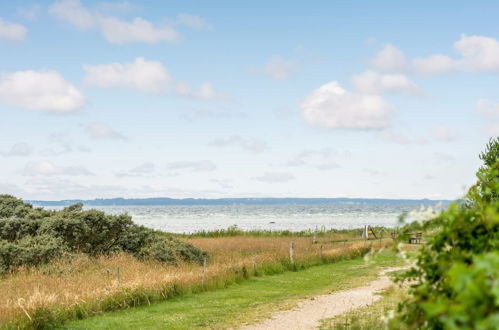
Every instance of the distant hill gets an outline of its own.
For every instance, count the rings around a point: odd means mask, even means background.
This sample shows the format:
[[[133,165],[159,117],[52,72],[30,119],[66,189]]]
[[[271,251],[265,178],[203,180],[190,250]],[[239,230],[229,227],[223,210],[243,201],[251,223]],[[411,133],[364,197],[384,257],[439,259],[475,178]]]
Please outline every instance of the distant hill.
[[[321,204],[344,203],[352,203],[407,204],[422,204],[449,203],[449,200],[411,199],[375,199],[353,198],[231,198],[209,199],[195,199],[193,198],[179,199],[160,197],[156,198],[131,199],[125,198],[98,199],[88,200],[71,200],[49,201],[34,200],[26,201],[36,205],[45,206],[66,206],[78,203],[82,203],[89,206],[109,206],[132,205],[158,206],[161,205],[265,205],[288,204]]]

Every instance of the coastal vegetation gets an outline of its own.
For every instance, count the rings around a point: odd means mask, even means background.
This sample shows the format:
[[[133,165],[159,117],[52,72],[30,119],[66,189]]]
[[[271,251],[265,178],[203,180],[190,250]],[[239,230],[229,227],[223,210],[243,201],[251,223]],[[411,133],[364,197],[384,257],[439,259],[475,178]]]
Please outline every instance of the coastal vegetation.
[[[401,277],[401,281],[406,281],[410,283],[409,297],[400,304],[398,316],[392,321],[392,328],[425,329],[496,329],[499,322],[499,152],[499,138],[490,139],[485,151],[480,156],[483,164],[477,173],[477,183],[470,188],[466,196],[461,202],[452,204],[449,208],[435,217],[420,224],[420,228],[434,232],[416,256],[416,266],[412,268]]]

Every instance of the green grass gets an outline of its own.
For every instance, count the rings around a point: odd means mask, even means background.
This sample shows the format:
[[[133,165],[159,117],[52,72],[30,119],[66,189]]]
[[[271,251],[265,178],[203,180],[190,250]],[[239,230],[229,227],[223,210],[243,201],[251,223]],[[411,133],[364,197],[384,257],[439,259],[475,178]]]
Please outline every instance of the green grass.
[[[313,267],[296,272],[288,272],[272,276],[254,277],[239,284],[235,284],[226,289],[186,295],[148,306],[110,313],[67,324],[65,329],[166,329],[225,328],[236,325],[244,324],[269,315],[272,311],[292,306],[298,301],[308,296],[341,290],[362,285],[369,281],[374,279],[381,268],[394,266],[401,263],[394,253],[389,251],[377,254],[368,265],[361,258]]]

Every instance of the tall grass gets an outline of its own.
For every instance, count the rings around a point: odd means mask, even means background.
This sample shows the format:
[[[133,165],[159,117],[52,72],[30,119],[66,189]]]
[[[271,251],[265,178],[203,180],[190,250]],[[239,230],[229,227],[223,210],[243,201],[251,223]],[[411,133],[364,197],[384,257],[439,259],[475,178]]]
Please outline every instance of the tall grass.
[[[149,304],[175,296],[226,287],[231,284],[242,281],[250,277],[283,272],[360,256],[368,252],[373,244],[358,240],[337,242],[344,237],[339,234],[331,234],[321,238],[317,244],[312,244],[310,237],[255,237],[245,236],[210,238],[189,238],[185,240],[207,251],[210,256],[204,274],[201,266],[196,264],[183,264],[171,266],[152,261],[144,262],[123,253],[105,257],[92,258],[83,255],[70,260],[62,260],[34,269],[21,269],[0,279],[0,323],[6,328],[32,328],[55,327],[70,319],[83,318],[114,310]],[[294,264],[289,262],[289,247],[291,239],[295,245]],[[390,245],[390,241],[375,241],[374,246]],[[120,270],[120,280],[118,280],[118,266]]]

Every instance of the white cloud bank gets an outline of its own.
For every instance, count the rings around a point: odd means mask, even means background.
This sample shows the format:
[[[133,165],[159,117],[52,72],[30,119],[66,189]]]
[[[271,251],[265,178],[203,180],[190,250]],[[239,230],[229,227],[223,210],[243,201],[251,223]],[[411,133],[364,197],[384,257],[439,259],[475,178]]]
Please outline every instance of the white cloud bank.
[[[385,102],[383,98],[377,95],[370,95],[349,92],[342,88],[337,81],[332,81],[320,87],[307,96],[300,106],[304,119],[311,125],[329,128],[362,130],[365,129],[383,129],[389,126],[389,117],[393,110],[393,107]]]
[[[128,88],[150,93],[162,93],[170,90],[179,97],[209,100],[217,100],[226,99],[226,96],[216,91],[212,84],[208,82],[203,83],[198,90],[193,89],[190,84],[183,82],[178,82],[173,79],[164,65],[158,61],[147,60],[141,57],[137,57],[133,62],[114,63],[93,65],[83,65],[85,73],[84,81],[87,85],[91,85],[103,88]]]
[[[420,92],[419,88],[408,77],[403,74],[383,74],[370,70],[369,70],[353,76],[352,81],[357,91],[368,94],[377,94],[385,92],[406,92],[414,94]]]
[[[115,63],[96,65],[84,65],[83,68],[85,72],[84,82],[88,84],[100,87],[126,87],[145,92],[160,92],[165,91],[172,81],[172,79],[166,68],[159,61],[147,61],[143,58],[139,57],[130,63]]]
[[[13,73],[0,75],[0,103],[2,103],[32,110],[38,110],[61,113],[66,113],[73,112],[84,105],[85,99],[82,93],[73,85],[67,81],[56,71],[40,71],[29,70],[25,71],[18,71]]]
[[[54,16],[73,25],[80,30],[98,30],[107,41],[114,44],[122,44],[136,42],[141,42],[150,44],[154,44],[162,42],[174,42],[180,40],[180,35],[171,25],[185,26],[196,29],[207,29],[211,26],[199,17],[192,15],[183,13],[178,15],[176,19],[168,24],[156,25],[149,21],[140,17],[136,17],[129,21],[113,16],[107,15],[101,11],[97,10],[91,10],[83,6],[79,0],[63,0],[55,2],[48,10]]]
[[[405,54],[398,48],[390,44],[385,45],[381,51],[377,53],[371,61],[371,65],[379,71],[395,73],[412,72],[420,75],[427,76],[435,75],[458,71],[463,72],[499,72],[499,42],[496,38],[476,35],[462,35],[461,38],[454,43],[454,49],[460,57],[454,58],[444,54],[433,54],[427,57],[419,57],[415,58],[411,61],[406,60]]]
[[[255,180],[267,183],[282,183],[290,181],[296,178],[292,175],[292,174],[284,172],[267,172],[261,176],[252,178]]]
[[[12,23],[7,22],[0,18],[0,39],[17,40],[15,41],[23,40],[26,38],[27,32],[27,28],[24,26],[20,24]]]

